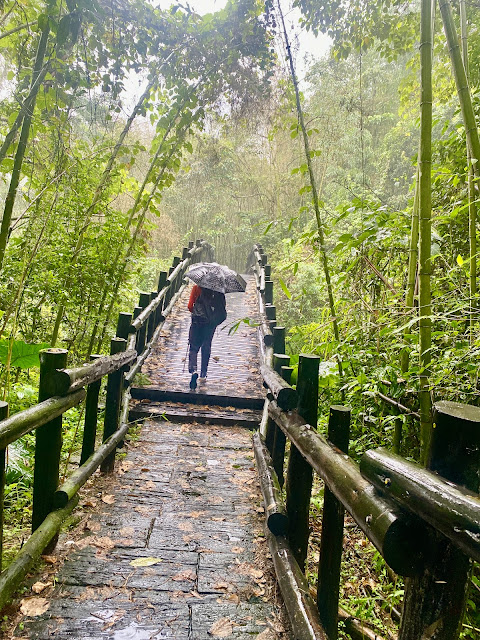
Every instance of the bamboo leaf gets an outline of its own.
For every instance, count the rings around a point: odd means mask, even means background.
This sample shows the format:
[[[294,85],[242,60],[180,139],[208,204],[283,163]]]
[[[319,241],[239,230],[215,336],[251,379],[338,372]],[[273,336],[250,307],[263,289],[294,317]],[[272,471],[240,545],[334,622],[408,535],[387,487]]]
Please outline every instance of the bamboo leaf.
[[[278,277],[279,283],[284,293],[289,300],[291,299],[292,295],[286,285],[282,278]]]

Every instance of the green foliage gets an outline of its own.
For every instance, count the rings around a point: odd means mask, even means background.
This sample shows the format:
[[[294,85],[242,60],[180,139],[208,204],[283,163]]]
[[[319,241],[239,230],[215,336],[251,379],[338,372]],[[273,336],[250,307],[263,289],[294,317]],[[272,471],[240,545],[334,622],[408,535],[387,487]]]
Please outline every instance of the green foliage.
[[[39,354],[41,350],[49,347],[48,343],[32,344],[28,344],[21,340],[15,340],[11,341],[5,340],[0,340],[0,362],[5,365],[8,361],[10,366],[22,369],[28,369],[34,367],[39,366]]]

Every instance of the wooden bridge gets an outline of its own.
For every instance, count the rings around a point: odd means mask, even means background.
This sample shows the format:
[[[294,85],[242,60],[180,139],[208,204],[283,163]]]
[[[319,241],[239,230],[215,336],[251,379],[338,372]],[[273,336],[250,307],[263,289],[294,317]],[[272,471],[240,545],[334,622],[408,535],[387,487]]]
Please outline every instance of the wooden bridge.
[[[214,257],[207,242],[190,243],[166,274],[161,272],[156,292],[142,295],[134,314],[121,313],[109,357],[96,357],[83,367],[68,370],[65,350],[53,349],[42,352],[39,405],[10,417],[4,403],[0,423],[0,512],[3,516],[3,492],[6,446],[34,429],[36,442],[32,534],[15,559],[0,575],[0,607],[4,608],[22,584],[29,589],[21,599],[24,618],[15,631],[15,638],[137,639],[282,638],[336,640],[339,617],[351,638],[381,638],[339,607],[340,566],[345,508],[396,573],[408,578],[398,640],[451,639],[458,638],[471,559],[480,560],[480,501],[477,496],[480,464],[480,409],[452,403],[437,403],[435,431],[428,470],[384,450],[366,452],[360,469],[347,455],[350,411],[342,406],[330,407],[328,441],[317,432],[319,357],[300,355],[297,386],[292,389],[284,328],[276,326],[270,266],[260,244],[253,249],[247,293],[227,295],[228,319],[215,335],[207,382],[192,393],[185,364],[189,317],[184,276],[191,263]],[[308,548],[310,499],[314,471],[326,483],[317,594],[315,602],[303,572]],[[83,444],[79,467],[59,486],[62,413],[85,400]],[[97,446],[98,399],[103,376],[107,376],[104,432]],[[77,506],[82,486],[80,526],[62,535],[56,551],[59,528]],[[41,555],[56,567],[54,582],[48,569],[35,567]],[[134,439],[129,434],[139,421],[144,424]],[[118,447],[123,447],[124,455],[114,464]],[[276,573],[281,598],[271,577]],[[99,467],[104,474],[91,478]]]

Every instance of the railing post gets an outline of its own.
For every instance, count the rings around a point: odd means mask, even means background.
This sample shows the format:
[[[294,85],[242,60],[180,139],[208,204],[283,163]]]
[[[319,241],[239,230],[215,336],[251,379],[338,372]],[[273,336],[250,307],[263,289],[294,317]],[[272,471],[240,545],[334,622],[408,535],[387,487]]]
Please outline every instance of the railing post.
[[[273,304],[273,281],[265,279],[265,290],[264,295],[265,305],[272,304]]]
[[[138,330],[137,334],[136,349],[139,356],[144,351],[146,343],[147,333],[147,327],[148,321],[142,324],[144,325]],[[142,311],[147,307],[150,301],[150,294],[145,292],[141,292],[139,298],[139,306]]]
[[[105,412],[103,438],[104,443],[118,428],[121,399],[123,388],[123,379],[124,375],[123,368],[122,368],[108,375],[107,384]],[[110,356],[125,351],[127,343],[125,339],[117,338],[113,338],[111,341]],[[104,461],[101,466],[101,471],[105,473],[113,471],[116,451],[115,448]]]
[[[136,349],[138,356],[139,354],[140,356],[141,352],[139,349],[139,331],[136,331],[135,334],[136,341],[135,342],[135,351]],[[142,310],[142,307],[138,306],[137,305],[134,309],[133,316],[133,320],[135,320],[140,314]]]
[[[417,640],[423,637],[435,637],[435,640],[457,640],[461,629],[471,564],[471,560],[438,532],[435,541],[431,546],[431,557],[423,574],[418,577],[408,579],[406,583],[403,612],[398,640]],[[480,444],[480,408],[453,402],[441,401],[434,406],[434,427],[428,457],[427,468],[437,473],[448,481],[461,485],[474,492],[479,491]]]
[[[265,278],[270,279],[271,275],[271,265],[265,264],[264,267]]]
[[[0,573],[2,569],[3,547],[4,512],[4,496],[5,486],[6,464],[6,450],[4,448],[0,450]],[[0,421],[6,419],[8,416],[8,403],[4,401],[0,401]]]
[[[155,326],[158,326],[163,319],[162,312],[165,305],[165,297],[157,308],[155,312]],[[157,288],[158,294],[165,287],[167,278],[167,271],[163,271],[159,273],[159,278]]]
[[[188,258],[188,253],[189,249],[188,247],[184,247],[182,251],[182,261]]]
[[[152,338],[156,328],[156,309],[150,316],[148,319],[147,330],[147,342],[149,343]],[[157,291],[152,291],[150,295],[150,303],[157,297],[158,293]]]
[[[287,473],[286,486],[286,505],[289,522],[288,537],[293,554],[302,570],[304,569],[307,552],[309,532],[309,512],[313,475],[312,469],[308,462],[302,457],[296,447],[292,445],[290,451]],[[298,402],[297,410],[304,420],[315,429],[317,425],[318,399],[318,384],[319,356],[300,354],[299,359],[298,380],[297,384]]]
[[[266,427],[265,440],[265,445],[273,458],[274,444],[276,434],[279,430],[275,423],[272,419],[268,418]],[[290,357],[283,354],[273,354],[273,367],[276,372],[280,374],[282,364],[289,365]]]
[[[317,605],[321,621],[329,640],[337,640],[338,634],[338,614],[341,562],[343,546],[343,533],[345,508],[325,485],[319,562],[318,571]],[[342,406],[331,406],[328,427],[328,440],[346,454],[348,454],[350,419],[350,409]]]
[[[132,314],[125,312],[120,312],[119,314],[116,331],[116,336],[121,338],[128,339],[129,332],[132,320]]]
[[[32,532],[36,530],[53,508],[53,498],[59,482],[59,472],[62,441],[62,415],[50,421],[36,430],[33,494]],[[40,374],[38,399],[40,403],[52,396],[47,390],[49,386],[49,379],[54,373],[56,369],[66,368],[68,351],[64,349],[53,348],[40,351]],[[55,547],[58,537],[56,535],[47,548],[51,551]]]
[[[285,327],[275,326],[272,332],[273,334],[273,349],[274,353],[285,354],[286,350],[285,337]]]
[[[284,483],[284,465],[285,457],[286,437],[282,430],[277,426],[275,425],[273,446],[272,447],[272,463],[276,473],[280,486],[283,487]],[[284,354],[274,353],[273,358],[273,363],[275,371],[284,377],[285,369],[289,370],[290,357]]]
[[[83,438],[81,455],[80,460],[80,466],[83,465],[94,452],[95,448],[98,414],[98,401],[102,380],[100,379],[88,385],[86,390],[85,413]],[[89,360],[93,361],[101,357],[100,355],[91,355]],[[131,320],[131,314],[124,314],[130,316]]]

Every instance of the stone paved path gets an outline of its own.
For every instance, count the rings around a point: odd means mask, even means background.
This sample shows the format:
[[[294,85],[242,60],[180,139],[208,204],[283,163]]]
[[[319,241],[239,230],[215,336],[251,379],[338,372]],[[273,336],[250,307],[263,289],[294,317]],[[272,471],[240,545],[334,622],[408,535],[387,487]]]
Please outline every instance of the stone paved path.
[[[197,415],[190,404],[183,404],[181,411],[170,408],[170,419],[148,418],[141,430],[138,442],[128,448],[128,455],[117,464],[117,475],[111,487],[92,504],[84,498],[82,511],[92,512],[80,527],[80,535],[71,534],[71,551],[59,572],[56,585],[42,593],[48,603],[48,611],[35,618],[25,618],[22,629],[17,627],[16,638],[93,640],[100,638],[115,640],[207,640],[214,638],[285,640],[289,637],[263,533],[264,516],[251,442],[251,431],[234,423],[255,424],[255,411],[230,407],[196,407]],[[213,346],[219,358],[209,371],[209,393],[224,395],[241,391],[240,380],[248,387],[248,393],[261,400],[263,394],[259,381],[255,330],[245,325],[230,339],[225,331]],[[183,307],[164,328],[163,343],[146,363],[149,376],[156,385],[167,385],[161,372],[171,374],[183,366],[185,339],[189,318]],[[230,313],[237,316],[254,314],[252,289],[248,294],[227,302]],[[177,380],[179,390],[184,384],[186,377]],[[176,412],[182,420],[174,422]]]
[[[254,323],[257,318],[256,292],[254,278],[247,276],[247,293],[227,294],[227,320],[217,330],[212,343],[212,350],[206,384],[199,385],[198,392],[223,396],[263,398],[262,383],[258,368],[258,346],[255,327],[242,322],[237,331],[230,335],[228,329],[234,322],[249,317]],[[175,313],[165,323],[160,339],[142,368],[142,372],[149,380],[143,379],[141,386],[166,390],[187,392],[190,378],[185,362],[190,314],[186,308],[190,291],[188,286],[178,303]]]

